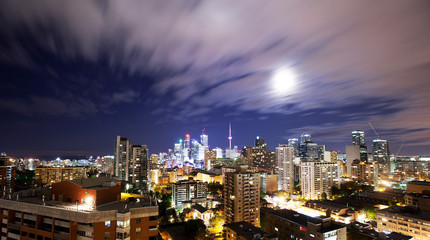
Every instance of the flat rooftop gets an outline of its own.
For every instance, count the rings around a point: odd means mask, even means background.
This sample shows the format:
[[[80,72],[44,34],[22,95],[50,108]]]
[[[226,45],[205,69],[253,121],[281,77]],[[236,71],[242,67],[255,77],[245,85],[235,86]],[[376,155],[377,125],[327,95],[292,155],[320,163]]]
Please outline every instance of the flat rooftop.
[[[391,215],[398,215],[403,216],[407,218],[411,218],[418,219],[426,221],[430,221],[430,211],[425,211],[421,210],[414,206],[410,206],[402,207],[398,206],[394,206],[385,209],[379,210],[378,213],[386,214]]]

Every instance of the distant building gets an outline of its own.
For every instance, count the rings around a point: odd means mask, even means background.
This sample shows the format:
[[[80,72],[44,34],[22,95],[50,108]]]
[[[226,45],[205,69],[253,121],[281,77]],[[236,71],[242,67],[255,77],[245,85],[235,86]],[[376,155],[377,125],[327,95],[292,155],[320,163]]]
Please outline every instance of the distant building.
[[[248,165],[250,168],[254,167],[263,168],[272,171],[277,172],[277,167],[278,169],[276,158],[276,153],[274,152],[267,152],[263,149],[265,148],[256,147],[252,147],[247,149],[248,150],[247,157],[248,161]]]
[[[336,223],[329,217],[321,217],[315,218],[296,212],[296,211],[284,209],[280,210],[276,210],[264,208],[261,213],[265,215],[265,231],[271,234],[275,234],[279,239],[288,240],[304,239],[305,240],[329,240],[333,239],[340,240],[347,240],[347,230],[345,225]]]
[[[204,162],[205,170],[208,171],[213,167],[213,163],[216,159],[216,151],[214,150],[206,150],[204,153]]]
[[[41,186],[45,185],[46,184],[51,184],[68,180],[73,180],[77,179],[86,178],[87,177],[86,173],[86,169],[83,167],[38,167],[35,171],[35,175],[34,180],[36,185]]]
[[[269,194],[271,194],[277,191],[278,189],[278,175],[276,174],[264,173],[260,173],[260,177],[261,183],[260,182],[261,189],[264,193]]]
[[[184,180],[176,182],[172,186],[172,201],[175,207],[182,207],[182,203],[185,201],[189,201],[193,199],[194,198],[206,198],[207,196],[207,183],[201,182],[202,181],[188,180]]]
[[[363,145],[349,145],[347,146],[346,147],[346,166],[347,170],[346,174],[347,176],[351,176],[351,167],[354,160],[359,160],[363,162],[368,162],[368,157],[367,146]]]
[[[225,223],[230,223],[234,222],[245,221],[255,225],[256,226],[260,226],[260,174],[251,172],[225,172],[224,193],[223,192],[224,200],[224,205]]]
[[[224,225],[224,239],[229,240],[277,240],[278,238],[274,235],[269,234],[263,231],[261,228],[257,227],[250,223],[244,221],[240,221],[240,222],[229,223]]]
[[[265,152],[266,150],[267,145],[264,139],[258,136],[257,136],[255,140],[255,147],[259,148],[264,149]]]
[[[324,192],[328,198],[331,194],[331,188],[334,186],[339,187],[340,181],[339,167],[337,162],[330,162],[308,161],[301,161],[301,184],[302,196],[303,196],[309,199],[320,199]]]
[[[379,168],[377,163],[369,163],[357,160],[354,160],[351,165],[351,177],[356,180],[362,183],[366,183],[371,186],[378,187],[379,181]]]
[[[294,191],[294,161],[293,163],[294,157],[294,148],[287,145],[280,145],[280,146],[276,148],[276,154],[278,165],[278,190],[283,190],[288,192],[289,193],[293,193]]]
[[[387,140],[379,139],[375,139],[374,141],[373,139],[372,147],[373,161],[378,163],[381,167],[382,172],[391,172],[390,156],[389,143]]]
[[[411,181],[407,183],[407,193],[430,193],[430,181]]]
[[[358,130],[354,130],[356,131],[352,131],[352,144],[355,145],[366,145],[365,136],[365,135],[364,131]]]
[[[146,191],[148,188],[148,183],[150,172],[150,161],[148,158],[148,149],[147,145],[131,145],[131,157],[129,175],[130,173],[129,179],[135,188],[140,189]]]
[[[130,162],[130,149],[131,145],[130,140],[125,137],[118,136],[115,142],[114,157],[115,155],[114,162],[114,175],[123,181],[128,181],[129,176]]]

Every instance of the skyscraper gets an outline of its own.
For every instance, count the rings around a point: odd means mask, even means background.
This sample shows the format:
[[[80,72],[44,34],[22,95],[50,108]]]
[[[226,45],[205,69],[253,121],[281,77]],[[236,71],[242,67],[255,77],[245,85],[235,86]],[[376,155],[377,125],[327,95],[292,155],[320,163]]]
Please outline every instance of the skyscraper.
[[[309,134],[305,134],[305,133],[301,135],[301,138],[300,142],[301,144],[306,142],[311,141],[311,135]]]
[[[260,174],[251,172],[225,172],[224,195],[223,193],[224,199],[225,223],[244,221],[251,223],[258,227],[260,226]]]
[[[366,145],[365,140],[365,136],[364,131],[358,130],[354,130],[356,131],[352,131],[352,144],[355,145]]]
[[[232,140],[231,127],[231,123],[229,123],[229,138],[228,136],[229,142],[229,149],[233,148],[232,147]]]
[[[130,158],[130,146],[131,148],[130,140],[125,137],[117,136],[115,143],[114,156],[115,154],[114,163],[114,175],[123,181],[128,181],[130,164],[129,162]]]
[[[201,136],[200,134],[200,140],[202,141],[200,141],[202,145],[204,148],[204,150],[209,150],[208,140],[208,136],[206,133],[205,135],[203,131]]]
[[[150,167],[150,162],[148,158],[148,149],[147,145],[132,145],[131,150],[131,157],[129,173],[130,173],[129,179],[135,188],[145,191],[147,190],[148,184],[149,175]]]
[[[264,139],[259,137],[258,135],[255,140],[255,147],[256,147],[264,149],[265,152],[266,150],[267,145]]]
[[[389,143],[387,140],[379,139],[375,139],[372,144],[373,160],[373,161],[377,162],[381,164],[387,164],[389,161],[390,152],[389,149]]]
[[[191,147],[190,144],[191,144],[190,139],[190,134],[186,134],[185,137],[184,144],[184,148],[190,148]]]
[[[280,146],[276,148],[276,154],[278,165],[278,190],[284,190],[290,193],[293,193],[294,189],[294,148],[287,145],[280,145]]]
[[[294,155],[295,157],[299,156],[299,140],[296,138],[290,138],[292,139],[288,139],[287,143],[289,147],[294,147]]]

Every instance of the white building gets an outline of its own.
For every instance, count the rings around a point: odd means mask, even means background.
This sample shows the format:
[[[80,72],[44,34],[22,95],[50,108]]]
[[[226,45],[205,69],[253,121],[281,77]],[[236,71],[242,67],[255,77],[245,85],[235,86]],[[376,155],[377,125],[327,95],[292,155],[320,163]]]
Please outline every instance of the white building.
[[[321,198],[322,194],[326,193],[327,197],[331,195],[331,187],[335,186],[339,187],[339,181],[340,175],[338,166],[338,162],[330,162],[308,161],[302,161],[301,164],[301,184],[302,196],[311,199],[317,199]]]
[[[280,145],[280,146],[276,148],[276,156],[278,164],[278,190],[284,190],[290,193],[293,193],[294,189],[294,161],[293,163],[294,157],[294,147],[290,147],[287,145]]]

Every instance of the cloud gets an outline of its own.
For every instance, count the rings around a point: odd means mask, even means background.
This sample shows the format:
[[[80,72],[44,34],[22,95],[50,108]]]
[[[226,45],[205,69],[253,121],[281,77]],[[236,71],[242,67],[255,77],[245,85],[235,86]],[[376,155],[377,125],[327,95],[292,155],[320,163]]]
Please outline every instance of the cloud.
[[[334,117],[333,111],[343,111],[347,107],[371,98],[386,100],[400,110],[392,112],[386,103],[366,102],[375,107],[368,111],[357,108],[343,127],[352,127],[360,122],[374,121],[380,123],[382,129],[423,129],[423,131],[407,132],[410,136],[419,137],[429,133],[427,120],[430,116],[429,84],[430,68],[430,33],[428,29],[430,1],[350,1],[334,0],[327,2],[280,1],[158,1],[65,1],[43,0],[34,5],[32,1],[8,1],[0,3],[0,17],[3,23],[0,29],[9,46],[18,37],[22,30],[28,31],[35,37],[34,42],[57,56],[67,59],[83,58],[88,61],[98,62],[103,58],[108,58],[109,66],[125,68],[130,74],[150,72],[158,80],[150,87],[154,95],[170,99],[169,106],[160,102],[172,118],[181,119],[207,115],[210,109],[234,108],[241,112],[256,112],[260,114],[302,115],[307,111],[326,111],[326,115]],[[295,89],[284,95],[275,94],[271,81],[274,71],[283,67],[291,68],[297,76]],[[32,55],[20,47],[0,47],[0,61],[28,65],[34,61]],[[140,95],[135,91],[128,91],[112,93],[112,103],[130,103]],[[2,106],[16,105],[16,111],[34,113],[23,105],[23,100],[1,101]],[[51,99],[29,99],[34,104],[47,104],[61,110],[63,104]],[[94,111],[91,105],[79,103],[72,106],[73,112]],[[321,120],[328,129],[335,129],[336,125],[333,120]]]

